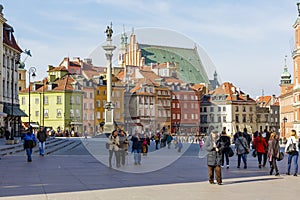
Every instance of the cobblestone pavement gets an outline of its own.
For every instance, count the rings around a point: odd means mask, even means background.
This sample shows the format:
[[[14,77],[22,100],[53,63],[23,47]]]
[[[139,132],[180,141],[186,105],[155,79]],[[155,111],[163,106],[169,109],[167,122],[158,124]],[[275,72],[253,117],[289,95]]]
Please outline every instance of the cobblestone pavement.
[[[207,172],[205,152],[199,152],[199,146],[193,143],[181,156],[169,165],[154,171],[142,173],[131,173],[109,168],[86,150],[86,145],[80,145],[70,150],[63,149],[43,157],[34,154],[32,163],[26,162],[26,157],[24,152],[10,155],[2,156],[0,162],[0,199],[7,199],[106,199],[205,199],[254,199],[280,199],[295,195],[299,189],[300,183],[298,177],[284,175],[286,171],[287,158],[278,163],[281,175],[277,177],[269,175],[269,167],[259,169],[257,165],[257,160],[249,155],[248,158],[248,169],[236,169],[236,156],[232,157],[229,169],[222,169],[223,181],[224,185],[210,185],[207,180]],[[142,157],[142,165],[138,166],[131,165],[132,154],[129,154],[129,160],[124,167],[136,168],[136,171],[140,171],[145,167],[146,159],[152,159],[151,154],[146,157]],[[163,161],[164,156],[157,156],[154,160],[159,163]],[[176,151],[172,145],[171,149],[165,149],[165,151]],[[87,143],[89,139],[82,142]],[[0,145],[0,150],[4,147]]]

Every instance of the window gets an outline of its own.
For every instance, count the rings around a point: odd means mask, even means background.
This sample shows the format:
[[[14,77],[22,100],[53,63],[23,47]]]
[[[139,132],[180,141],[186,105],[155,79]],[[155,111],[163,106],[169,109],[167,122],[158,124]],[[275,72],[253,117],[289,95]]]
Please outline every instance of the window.
[[[239,107],[237,105],[235,108],[235,112],[239,112]]]
[[[100,113],[101,112],[97,112],[97,119],[100,119],[101,118]]]
[[[61,96],[57,96],[57,104],[61,104],[62,103],[61,99],[62,101]]]
[[[82,120],[88,120],[88,116],[86,112],[84,115],[84,119]]]
[[[214,107],[210,107],[210,112],[214,112]]]
[[[253,108],[251,106],[249,109],[251,113],[253,109]]]
[[[84,110],[85,110],[89,109],[87,107],[87,103],[84,103]]]
[[[78,109],[76,109],[76,117],[80,117],[80,110]]]
[[[238,124],[239,122],[239,115],[236,115],[235,118],[235,120]]]
[[[177,114],[177,119],[180,119],[180,114]]]
[[[218,121],[220,124],[221,120],[221,116],[218,116]]]
[[[62,117],[62,113],[60,109],[57,109],[57,117]]]
[[[246,115],[243,115],[243,123],[246,123]]]
[[[92,114],[94,113],[90,114],[90,120],[94,120],[94,114]]]
[[[74,104],[75,100],[74,102],[74,97],[72,95],[70,99],[70,104]]]
[[[186,110],[187,106],[187,103],[184,103],[184,107]]]
[[[221,107],[218,107],[218,112],[221,112]]]
[[[173,113],[172,115],[172,119],[176,119],[176,114]]]
[[[184,114],[184,119],[187,119],[188,118],[187,114]]]
[[[246,108],[247,107],[243,106],[243,112],[246,112]]]
[[[48,102],[48,96],[44,96],[44,104],[46,104],[47,106]]]
[[[223,116],[223,122],[226,122],[226,116]]]
[[[93,93],[90,93],[90,98],[94,98],[94,97]]]
[[[77,96],[76,101],[77,105],[81,104],[81,100],[80,96]]]
[[[44,117],[48,117],[48,110],[45,109],[44,112]]]
[[[203,112],[207,112],[207,107],[204,107],[203,110]]]
[[[35,116],[38,117],[39,115],[39,111],[35,111]]]
[[[98,100],[96,101],[97,107],[98,108],[100,108],[101,104],[100,100]]]
[[[90,103],[90,109],[94,109],[94,103]]]
[[[74,110],[72,109],[70,109],[70,117],[74,117]]]
[[[102,91],[98,90],[97,91],[97,95],[100,95],[100,92]]]
[[[224,105],[223,109],[224,113],[226,111],[226,107]]]

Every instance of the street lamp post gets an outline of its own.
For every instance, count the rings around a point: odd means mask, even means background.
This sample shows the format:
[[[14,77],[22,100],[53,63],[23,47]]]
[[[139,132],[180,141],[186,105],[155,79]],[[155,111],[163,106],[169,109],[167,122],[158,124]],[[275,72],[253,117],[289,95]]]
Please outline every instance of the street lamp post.
[[[28,71],[29,75],[29,85],[28,89],[29,87],[29,93],[28,91],[29,97],[29,105],[28,103],[29,107],[28,106],[29,110],[29,115],[28,119],[29,127],[30,125],[31,110],[31,106],[30,93],[31,90],[30,85],[30,78],[31,76],[34,77],[36,76],[35,71],[36,73],[36,69],[35,67],[31,67],[31,69],[30,67]]]
[[[285,116],[283,119],[283,137],[285,137],[285,131],[286,133],[285,127],[286,121],[287,123],[287,118]]]

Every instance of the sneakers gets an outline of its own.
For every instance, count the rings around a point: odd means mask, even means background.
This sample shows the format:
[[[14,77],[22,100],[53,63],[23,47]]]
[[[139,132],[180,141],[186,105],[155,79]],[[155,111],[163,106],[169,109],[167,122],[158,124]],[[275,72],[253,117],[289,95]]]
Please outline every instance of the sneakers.
[[[288,173],[287,171],[286,175],[290,175],[289,171]]]
[[[224,168],[224,165],[221,165],[221,168]]]
[[[278,172],[274,175],[276,176],[280,176],[279,172]]]
[[[292,176],[297,176],[297,173],[296,173]]]
[[[228,164],[226,168],[229,169],[229,165]]]
[[[247,169],[247,166],[244,166],[244,169]]]

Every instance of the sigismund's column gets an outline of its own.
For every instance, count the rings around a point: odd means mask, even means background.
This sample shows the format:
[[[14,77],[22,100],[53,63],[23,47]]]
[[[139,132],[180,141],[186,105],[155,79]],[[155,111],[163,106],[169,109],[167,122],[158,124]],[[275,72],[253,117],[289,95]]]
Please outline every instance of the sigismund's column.
[[[107,61],[107,70],[106,74],[107,84],[107,99],[105,107],[105,118],[104,133],[112,133],[112,132],[114,129],[114,111],[113,113],[114,107],[111,100],[112,92],[112,59],[113,53],[112,53],[116,48],[116,46],[113,46],[112,43],[112,32],[113,34],[112,26],[112,22],[109,27],[108,25],[107,28],[105,32],[107,37],[106,40],[106,44],[102,46],[106,53],[105,53]]]

